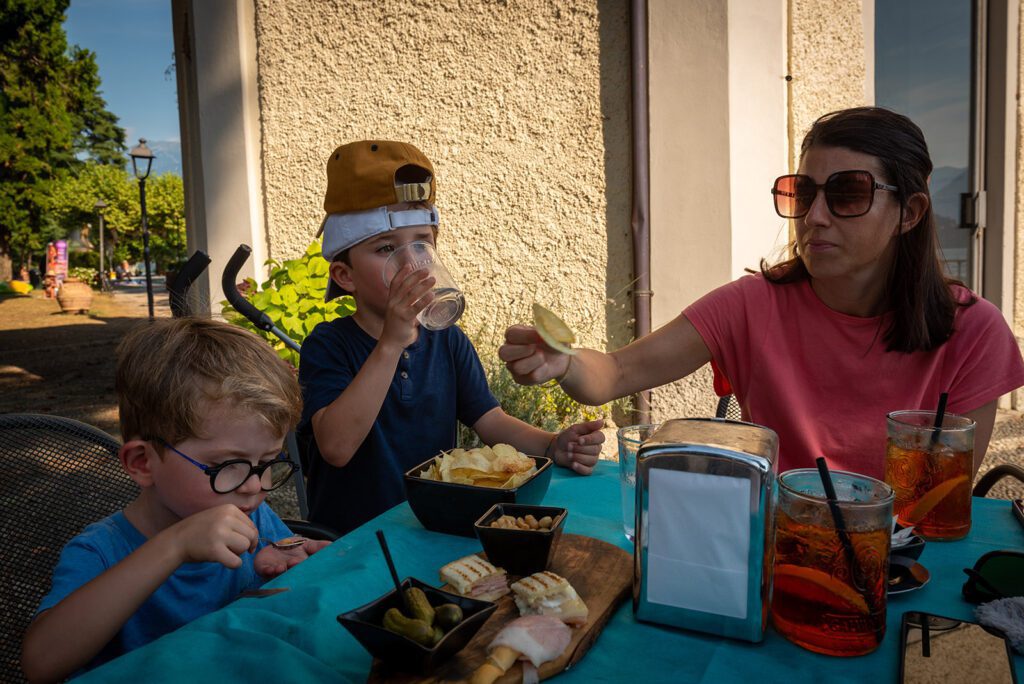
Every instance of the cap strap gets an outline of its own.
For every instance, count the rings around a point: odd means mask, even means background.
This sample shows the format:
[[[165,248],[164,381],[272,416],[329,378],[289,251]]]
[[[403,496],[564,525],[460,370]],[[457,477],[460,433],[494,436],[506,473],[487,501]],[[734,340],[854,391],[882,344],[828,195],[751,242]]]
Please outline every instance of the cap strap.
[[[428,225],[437,226],[439,222],[437,210],[433,208],[429,210],[423,209],[412,209],[393,212],[387,212],[387,219],[391,230],[416,225]]]
[[[408,202],[427,201],[430,196],[431,185],[429,181],[422,183],[412,183],[397,185],[395,188],[397,201],[402,202]]]
[[[330,214],[323,220],[319,234],[324,233],[322,248],[323,257],[330,261],[339,253],[373,236],[393,230],[411,226],[424,225],[439,226],[439,213],[435,207],[424,209],[408,209],[389,212],[385,206],[370,210],[340,214]]]

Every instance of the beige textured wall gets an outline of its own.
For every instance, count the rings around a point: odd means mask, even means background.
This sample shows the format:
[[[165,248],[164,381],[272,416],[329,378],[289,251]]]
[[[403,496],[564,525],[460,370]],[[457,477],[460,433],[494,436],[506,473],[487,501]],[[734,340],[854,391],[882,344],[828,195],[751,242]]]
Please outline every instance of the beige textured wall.
[[[622,346],[631,336],[630,156],[628,0],[292,0],[286,3],[255,0],[266,211],[271,255],[282,258],[301,252],[312,239],[322,217],[326,159],[339,143],[368,138],[408,140],[420,147],[435,165],[441,221],[439,244],[442,257],[468,297],[467,311],[460,324],[472,336],[486,341],[478,349],[484,361],[495,359],[496,341],[507,325],[528,320],[531,302],[537,300],[560,312],[590,347]]]
[[[866,57],[861,2],[857,0],[789,0],[790,28],[789,75],[793,78],[790,82],[790,137],[792,148],[791,162],[794,170],[799,162],[799,150],[803,137],[815,119],[824,114],[839,109],[865,104]]]
[[[1024,232],[1021,228],[1024,224],[1024,159],[1024,108],[1018,96],[1017,105],[1017,145],[1016,149],[1017,169],[1017,186],[1015,219],[1014,290],[1014,309],[1015,315],[1012,326],[1019,343],[1024,347]],[[1018,50],[1018,93],[1024,92],[1024,50]],[[1024,3],[1020,3],[1019,14],[1018,45],[1024,45],[1024,7]],[[1024,407],[1024,387],[1012,393],[1012,405],[1016,408]]]

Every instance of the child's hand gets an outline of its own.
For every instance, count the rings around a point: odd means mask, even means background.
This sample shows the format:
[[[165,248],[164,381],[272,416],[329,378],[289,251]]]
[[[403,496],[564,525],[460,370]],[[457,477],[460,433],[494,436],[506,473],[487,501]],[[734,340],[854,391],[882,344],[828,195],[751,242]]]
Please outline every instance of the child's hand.
[[[418,323],[415,317],[433,301],[431,290],[436,281],[434,277],[429,275],[425,269],[413,271],[411,265],[407,264],[396,273],[390,284],[384,323],[380,341],[394,343],[404,349],[416,341]]]
[[[328,540],[313,540],[309,539],[301,546],[289,549],[279,549],[269,545],[260,550],[254,558],[254,569],[261,576],[267,579],[276,577],[323,548],[331,544]]]
[[[505,343],[498,350],[499,358],[503,361],[516,382],[523,385],[537,385],[552,379],[563,377],[568,369],[571,357],[553,350],[544,343],[533,326],[516,325],[508,328],[505,333]]]
[[[601,452],[601,446],[605,440],[605,436],[601,430],[604,426],[604,419],[598,419],[588,422],[574,425],[559,433],[554,442],[554,459],[556,464],[573,470],[580,475],[587,475],[591,474]]]
[[[231,569],[241,567],[241,554],[255,548],[258,538],[258,530],[251,520],[234,504],[224,504],[192,515],[177,523],[168,530],[172,533],[183,562],[218,562]]]

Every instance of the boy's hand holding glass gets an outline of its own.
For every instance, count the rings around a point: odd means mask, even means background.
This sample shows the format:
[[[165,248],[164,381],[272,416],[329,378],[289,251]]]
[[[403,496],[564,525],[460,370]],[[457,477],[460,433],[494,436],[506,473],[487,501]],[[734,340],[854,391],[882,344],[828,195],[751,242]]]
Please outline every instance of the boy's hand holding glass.
[[[387,306],[381,340],[394,342],[404,348],[414,343],[416,339],[418,323],[417,317],[433,300],[432,289],[436,280],[424,269],[414,270],[412,265],[406,264],[398,271],[390,282]]]
[[[556,464],[571,469],[580,475],[590,475],[600,455],[605,436],[601,430],[604,426],[604,419],[598,419],[592,421],[573,425],[557,434],[548,450],[547,456],[553,458]]]
[[[409,267],[427,272],[432,277],[431,296],[417,312],[417,319],[424,328],[434,331],[441,330],[455,324],[465,310],[465,298],[447,269],[439,259],[433,244],[427,241],[417,240],[397,247],[386,260],[382,274],[385,285],[390,286],[396,277],[404,268]]]
[[[308,539],[300,546],[285,550],[268,545],[259,551],[254,558],[254,569],[262,578],[271,579],[276,577],[320,550],[330,545],[331,541]]]
[[[545,343],[533,326],[515,325],[505,329],[505,343],[498,350],[499,358],[503,361],[516,382],[525,385],[541,384],[553,379],[561,379],[567,373],[571,357],[554,350]]]

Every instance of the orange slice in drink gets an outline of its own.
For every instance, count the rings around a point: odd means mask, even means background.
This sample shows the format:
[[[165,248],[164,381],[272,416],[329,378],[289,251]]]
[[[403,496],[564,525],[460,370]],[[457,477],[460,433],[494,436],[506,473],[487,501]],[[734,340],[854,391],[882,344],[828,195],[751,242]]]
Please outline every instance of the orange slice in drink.
[[[853,588],[822,571],[790,564],[775,565],[773,583],[776,591],[781,591],[791,596],[829,606],[841,612],[854,612],[866,615],[870,612],[864,597]]]
[[[968,475],[961,475],[945,481],[934,487],[922,496],[909,510],[903,517],[910,525],[915,525],[919,522],[950,494],[958,487],[966,483]]]
[[[567,324],[553,312],[535,302],[532,307],[534,327],[544,342],[554,350],[564,354],[574,355],[578,352],[570,347],[576,340],[575,334]]]

